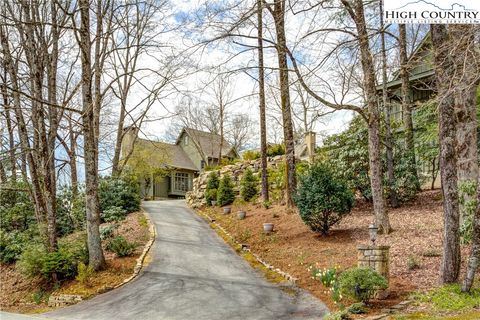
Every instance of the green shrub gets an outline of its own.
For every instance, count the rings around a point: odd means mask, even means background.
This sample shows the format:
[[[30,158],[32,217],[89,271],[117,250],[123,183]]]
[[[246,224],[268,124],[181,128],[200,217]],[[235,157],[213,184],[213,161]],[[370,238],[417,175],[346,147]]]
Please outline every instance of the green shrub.
[[[341,273],[338,280],[341,294],[347,297],[352,298],[357,301],[366,302],[373,296],[376,290],[382,289],[386,289],[388,285],[385,278],[370,268],[351,268]]]
[[[79,241],[71,241],[59,242],[58,250],[53,252],[47,252],[46,248],[40,244],[30,244],[23,252],[17,262],[17,268],[24,274],[30,277],[40,276],[49,280],[54,272],[57,276],[58,280],[73,278],[77,272],[77,266],[79,262],[88,263],[88,255],[85,243],[83,239]]]
[[[235,195],[232,181],[229,175],[225,174],[221,180],[220,179],[219,187],[217,191],[217,203],[219,206],[223,206],[229,204],[231,204],[235,199]]]
[[[211,205],[211,201],[216,201],[217,197],[217,190],[219,186],[219,179],[218,175],[216,171],[211,171],[213,172],[210,172],[207,178],[207,183],[205,193],[205,198],[206,202],[209,207]]]
[[[43,302],[48,302],[49,294],[44,290],[40,288],[41,289],[37,289],[32,295],[32,301],[37,305]]]
[[[74,278],[82,284],[86,286],[90,286],[91,284],[91,279],[95,272],[93,268],[90,266],[85,265],[83,262],[80,262],[77,267],[77,276]]]
[[[352,209],[354,202],[354,198],[353,194],[344,181],[334,175],[330,167],[320,163],[316,163],[309,168],[305,175],[300,176],[300,184],[294,198],[302,219],[313,231],[327,234],[330,227],[341,220]]]
[[[107,209],[113,207],[120,207],[128,213],[139,210],[140,206],[140,191],[138,182],[134,178],[128,177],[115,178],[113,177],[108,177],[100,179],[99,188],[100,206],[102,212]]]
[[[415,257],[415,256],[410,255],[408,258],[407,265],[408,270],[410,271],[421,268],[420,267],[420,264]]]
[[[282,144],[272,144],[267,147],[267,155],[268,157],[272,157],[285,154],[285,146]]]
[[[258,186],[258,182],[252,171],[248,168],[247,168],[244,173],[241,179],[240,184],[240,194],[243,200],[248,201],[249,201],[254,197],[257,195],[258,191],[257,186]]]
[[[347,320],[351,319],[347,310],[341,310],[329,314],[323,319],[325,320]]]
[[[19,182],[14,183],[10,182],[4,186],[9,187],[12,189],[0,188],[0,228],[7,232],[21,232],[25,231],[35,224],[36,222],[34,210],[34,206],[27,191],[29,187],[27,183]],[[15,191],[17,190],[26,190],[24,191]]]
[[[352,314],[363,314],[367,313],[368,310],[367,309],[365,303],[361,302],[360,302],[350,305],[347,309],[347,311]]]
[[[460,234],[462,244],[467,244],[472,241],[474,224],[474,214],[477,207],[477,201],[476,194],[477,186],[476,182],[470,181],[464,181],[459,186],[459,201],[462,206],[463,212],[460,213],[462,217],[462,221],[460,227]]]
[[[28,244],[36,241],[40,241],[38,231],[38,229],[33,226],[28,230],[24,231],[13,231],[7,232],[0,229],[0,261],[4,263],[12,263],[16,261],[20,256]]]
[[[242,158],[245,160],[255,160],[260,158],[261,156],[260,152],[256,151],[248,150],[249,151],[245,151],[242,155]]]
[[[115,231],[117,227],[117,225],[109,225],[101,227],[100,228],[100,236],[102,240],[105,240],[110,238],[113,237]]]
[[[137,245],[135,243],[131,243],[127,241],[124,237],[120,236],[116,236],[116,237],[110,240],[107,244],[106,249],[110,251],[115,253],[118,257],[122,257],[129,256],[133,254]]]
[[[124,220],[126,216],[126,211],[121,207],[114,206],[106,209],[101,213],[101,217],[103,221],[108,222],[118,222]]]
[[[81,187],[80,187],[76,195],[71,187],[61,187],[57,194],[57,226],[58,236],[63,236],[79,230],[84,230],[86,223],[85,195]]]
[[[207,203],[208,206],[210,206],[213,204],[210,202],[215,201],[216,201],[217,197],[217,189],[210,189],[205,192],[205,199]]]

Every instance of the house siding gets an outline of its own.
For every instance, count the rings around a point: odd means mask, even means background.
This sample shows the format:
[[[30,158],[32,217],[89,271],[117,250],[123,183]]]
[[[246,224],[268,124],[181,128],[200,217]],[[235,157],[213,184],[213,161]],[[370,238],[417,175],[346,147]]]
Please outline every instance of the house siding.
[[[179,140],[179,144],[180,146],[191,160],[195,166],[200,172],[201,168],[201,162],[203,159],[200,153],[193,142],[191,136],[189,139],[188,145],[185,144],[185,135],[187,135],[185,131],[184,130]]]

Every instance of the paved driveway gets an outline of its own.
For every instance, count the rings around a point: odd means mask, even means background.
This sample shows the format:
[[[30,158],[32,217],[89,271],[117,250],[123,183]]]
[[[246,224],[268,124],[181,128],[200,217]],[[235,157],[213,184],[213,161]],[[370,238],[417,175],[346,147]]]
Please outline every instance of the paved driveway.
[[[48,313],[43,316],[58,319],[106,319],[110,320],[133,319],[197,320],[236,319],[321,319],[326,312],[325,305],[304,291],[292,296],[275,285],[267,282],[227,245],[223,241],[204,221],[186,207],[184,201],[178,200],[144,202],[143,207],[150,215],[157,228],[157,238],[151,251],[153,260],[142,272],[137,279],[124,286],[75,305]]]

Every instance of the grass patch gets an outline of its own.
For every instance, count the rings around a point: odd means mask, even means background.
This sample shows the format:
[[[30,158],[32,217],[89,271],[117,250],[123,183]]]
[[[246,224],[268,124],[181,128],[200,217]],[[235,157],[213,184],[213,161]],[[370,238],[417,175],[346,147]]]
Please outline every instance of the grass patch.
[[[417,312],[412,314],[406,315],[395,315],[392,317],[396,320],[453,320],[479,320],[479,311],[471,311],[455,315],[434,315],[421,312]]]
[[[432,304],[436,310],[443,311],[459,311],[468,310],[474,308],[480,308],[480,289],[472,289],[471,294],[462,293],[461,288],[459,284],[453,284],[434,289],[425,293],[417,293],[412,297],[417,301]]]
[[[140,215],[139,215],[137,219],[140,226],[145,227],[145,228],[148,227],[148,222],[146,217],[142,214]]]

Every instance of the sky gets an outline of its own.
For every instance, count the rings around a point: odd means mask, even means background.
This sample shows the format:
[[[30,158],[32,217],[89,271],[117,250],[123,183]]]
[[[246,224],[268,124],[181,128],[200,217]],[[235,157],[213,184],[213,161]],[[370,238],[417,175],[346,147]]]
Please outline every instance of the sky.
[[[161,120],[150,121],[144,124],[141,135],[148,138],[158,140],[167,140],[169,136],[176,135],[171,130],[172,115],[186,91],[196,99],[200,99],[209,104],[213,103],[211,92],[208,88],[204,90],[198,89],[204,87],[206,82],[213,78],[218,71],[208,72],[202,70],[208,67],[223,65],[223,70],[245,70],[236,72],[231,78],[234,103],[228,108],[231,113],[247,113],[258,127],[258,103],[256,73],[256,51],[249,50],[240,54],[246,48],[228,41],[218,41],[206,46],[195,45],[200,41],[218,36],[218,31],[225,23],[234,19],[234,10],[219,14],[213,19],[207,19],[208,14],[202,8],[202,1],[192,1],[176,0],[171,2],[170,14],[167,21],[176,29],[164,35],[162,41],[172,47],[172,52],[181,53],[187,53],[189,60],[188,64],[198,71],[182,69],[178,72],[183,76],[175,82],[175,88],[169,88],[159,102],[154,104],[149,115],[150,119],[168,118]],[[346,128],[353,115],[351,111],[339,111],[314,124],[313,130],[322,136],[340,132]],[[292,47],[297,38],[310,27],[308,22],[304,15],[289,15],[286,20],[287,24],[286,31]],[[277,65],[277,59],[275,53],[272,49],[266,49],[265,56],[266,66],[274,69]],[[273,142],[281,142],[281,127],[269,125],[269,140]],[[267,116],[278,118],[274,96],[267,100]],[[140,101],[145,92],[138,88],[128,102],[133,105]],[[146,55],[139,61],[148,67],[159,63],[154,58]],[[267,70],[267,80],[276,86],[276,72]],[[257,40],[234,39],[244,44],[255,45]],[[251,148],[259,144],[259,136],[254,136],[250,144]],[[252,34],[252,26],[241,29],[243,34]],[[297,56],[307,55],[311,53],[297,49]],[[295,94],[291,89],[292,100],[297,101]],[[264,15],[268,20],[268,12]],[[270,118],[271,123],[276,122]],[[322,139],[318,137],[317,142]]]

